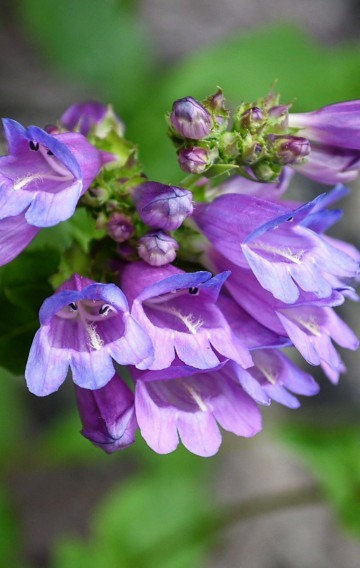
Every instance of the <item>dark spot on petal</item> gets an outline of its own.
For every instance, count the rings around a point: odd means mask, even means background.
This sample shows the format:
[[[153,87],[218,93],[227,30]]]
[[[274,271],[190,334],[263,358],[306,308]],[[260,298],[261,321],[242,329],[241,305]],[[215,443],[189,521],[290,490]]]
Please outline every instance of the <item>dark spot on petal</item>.
[[[106,315],[108,312],[110,308],[110,306],[108,304],[104,304],[99,310],[99,314],[102,315]]]
[[[199,293],[199,288],[195,287],[190,287],[189,289],[189,293],[192,295],[198,295]]]
[[[38,151],[39,149],[39,144],[38,142],[30,141],[29,144],[30,149],[34,151]]]
[[[77,311],[77,307],[76,303],[72,302],[69,304],[69,306],[73,311]]]
[[[47,153],[47,155],[52,156],[55,154],[50,150],[48,150]]]
[[[291,216],[288,218],[287,219],[288,223],[289,222],[293,221],[294,218]]]

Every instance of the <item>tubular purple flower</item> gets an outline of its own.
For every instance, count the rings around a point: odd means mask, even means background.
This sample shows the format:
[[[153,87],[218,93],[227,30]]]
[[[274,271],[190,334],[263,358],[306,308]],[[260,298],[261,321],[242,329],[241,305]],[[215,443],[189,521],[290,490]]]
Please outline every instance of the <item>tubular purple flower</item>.
[[[317,144],[312,142],[310,154],[304,162],[293,165],[294,169],[303,175],[323,184],[348,183],[356,179],[358,175],[360,166],[360,151],[327,145],[321,144]]]
[[[233,370],[242,388],[257,402],[261,404],[268,404],[273,400],[283,405],[294,409],[300,407],[300,402],[292,393],[308,396],[313,396],[319,392],[319,387],[313,377],[299,368],[285,355],[277,349],[260,349],[252,352],[254,362],[254,366],[246,370],[237,365],[233,364]]]
[[[81,134],[67,133],[52,136],[36,126],[25,129],[18,122],[4,118],[3,125],[9,148],[9,155],[0,158],[0,219],[24,214],[27,224],[37,227],[49,227],[67,219],[73,215],[78,201],[88,188],[103,164],[102,153],[92,146]]]
[[[319,299],[331,296],[333,288],[332,284],[334,277],[345,282],[358,274],[358,263],[351,257],[333,246],[324,238],[306,226],[306,219],[314,210],[318,211],[319,205],[325,197],[323,195],[295,209],[290,209],[283,205],[243,195],[230,194],[221,196],[209,204],[199,204],[194,213],[196,223],[219,252],[234,264],[243,267],[250,267],[263,288],[269,291],[282,302],[291,304],[297,301],[301,291],[314,293]],[[227,219],[226,225],[222,219]]]
[[[170,117],[171,124],[178,133],[185,138],[193,139],[193,140],[205,138],[209,135],[212,127],[212,119],[210,113],[197,101],[191,96],[176,100],[173,104],[172,111]]]
[[[231,270],[231,275],[226,282],[226,287],[237,303],[261,324],[281,337],[287,336],[291,342],[311,365],[321,365],[330,379],[334,381],[344,369],[344,365],[332,344],[332,339],[341,346],[353,350],[358,348],[358,340],[352,330],[333,312],[332,306],[340,305],[344,300],[342,291],[334,290],[331,296],[320,300],[312,293],[302,292],[297,303],[290,305],[274,299],[269,292],[262,288],[250,271],[234,265],[214,251],[210,251],[211,264],[221,271],[224,266]]]
[[[185,218],[193,213],[192,194],[190,191],[174,186],[170,186],[155,182],[145,182],[134,189],[133,196],[133,200],[140,216],[143,222],[151,227],[168,231],[175,230],[180,227]]]
[[[129,300],[132,301],[131,314],[147,332],[152,340],[155,352],[154,360],[149,369],[160,369],[167,368],[176,356],[187,365],[200,369],[207,369],[217,366],[220,361],[219,356],[232,359],[245,367],[252,364],[250,353],[246,346],[232,331],[221,311],[216,304],[219,292],[229,273],[225,272],[212,277],[211,273],[204,271],[186,273],[170,264],[159,269],[139,262],[127,265],[122,272],[121,279],[122,286]]]
[[[150,265],[158,267],[166,265],[174,261],[176,257],[176,251],[178,250],[179,246],[175,239],[163,231],[159,230],[157,231],[151,231],[142,236],[139,240],[138,245],[138,253],[140,258]]]
[[[165,454],[175,450],[179,442],[179,437],[186,448],[194,454],[205,457],[214,456],[221,444],[221,434],[218,426],[239,436],[250,437],[261,431],[261,415],[255,403],[231,377],[227,375],[226,368],[218,367],[210,372],[201,371],[176,363],[167,369],[142,373],[137,373],[135,395],[136,414],[142,436],[150,447],[158,453]]]
[[[189,147],[187,148],[181,148],[178,153],[178,161],[180,166],[182,170],[188,173],[197,174],[201,174],[208,168],[210,164],[209,159],[209,155],[207,150],[201,147]]]
[[[78,409],[83,427],[81,432],[83,436],[90,440],[94,445],[101,448],[107,453],[111,453],[117,450],[126,448],[135,441],[135,435],[138,427],[135,414],[134,399],[134,395],[130,388],[129,388],[116,373],[111,380],[103,387],[95,390],[91,390],[79,387],[75,385],[75,390]]]
[[[69,107],[62,115],[60,119],[60,124],[70,131],[77,131],[86,136],[94,130],[94,127],[99,127],[106,118],[109,118],[116,128],[116,132],[121,137],[124,133],[124,125],[120,118],[115,114],[110,106],[107,106],[97,101],[85,101],[87,102],[77,103]],[[98,128],[96,134],[101,134],[101,129]]]
[[[301,134],[312,140],[328,145],[350,149],[355,149],[360,150],[360,100],[354,100],[334,104],[323,107],[315,111],[304,113],[293,113],[289,114],[289,127],[301,129]]]
[[[98,389],[106,385],[115,373],[112,359],[122,365],[134,365],[145,370],[153,360],[153,349],[149,337],[129,313],[128,304],[123,292],[114,284],[99,284],[75,274],[60,287],[54,295],[45,300],[40,309],[40,327],[35,336],[30,352],[25,373],[25,377],[30,391],[39,396],[44,396],[56,391],[65,379],[70,365],[75,384],[86,389]]]

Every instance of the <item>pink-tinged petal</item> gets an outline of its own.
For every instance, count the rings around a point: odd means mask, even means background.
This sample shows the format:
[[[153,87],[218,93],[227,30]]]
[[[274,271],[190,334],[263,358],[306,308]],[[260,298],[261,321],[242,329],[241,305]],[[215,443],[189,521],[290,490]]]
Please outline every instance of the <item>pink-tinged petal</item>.
[[[135,404],[137,420],[143,437],[148,445],[156,452],[160,454],[166,454],[172,452],[177,448],[179,441],[176,425],[173,419],[173,409],[164,405],[156,404],[157,401],[154,395],[150,396],[147,384],[137,380],[135,394]]]
[[[46,396],[56,391],[65,380],[69,366],[69,356],[68,352],[61,349],[55,349],[48,343],[48,330],[42,327],[36,334],[32,345],[30,351],[25,373],[26,382],[30,392],[38,396]]]
[[[183,445],[191,452],[202,457],[209,457],[215,455],[218,451],[221,445],[222,437],[218,427],[214,418],[211,413],[199,411],[193,414],[181,413],[177,420],[177,427]]]
[[[233,371],[239,383],[246,393],[254,400],[258,403],[264,405],[269,405],[271,401],[270,397],[266,393],[261,385],[256,378],[255,379],[249,371],[244,369],[238,365],[233,365]]]
[[[291,409],[295,409],[300,407],[300,403],[297,398],[290,393],[283,387],[279,385],[272,385],[270,384],[263,387],[266,392],[270,397],[273,400]]]
[[[38,228],[28,225],[23,214],[0,220],[0,265],[3,265],[9,262],[19,255],[35,237],[39,231]]]

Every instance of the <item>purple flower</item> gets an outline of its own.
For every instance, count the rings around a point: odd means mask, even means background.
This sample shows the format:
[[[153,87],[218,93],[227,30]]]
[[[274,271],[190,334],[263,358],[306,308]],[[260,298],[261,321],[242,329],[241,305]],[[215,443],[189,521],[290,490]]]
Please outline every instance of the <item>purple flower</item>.
[[[134,365],[145,370],[152,361],[152,346],[149,337],[129,313],[127,301],[122,291],[113,284],[99,284],[75,274],[52,296],[45,300],[40,310],[40,327],[35,336],[30,352],[25,374],[29,390],[38,396],[44,396],[57,390],[64,380],[70,366],[75,384],[86,389],[98,389],[106,385],[114,375],[113,359],[121,365]]]
[[[147,332],[153,341],[155,356],[151,369],[162,369],[168,367],[176,356],[187,365],[200,369],[207,369],[217,366],[220,361],[218,355],[235,360],[246,368],[253,363],[246,345],[234,334],[216,303],[220,289],[229,274],[228,272],[212,277],[211,273],[203,271],[191,273],[186,273],[170,265],[159,268],[154,268],[140,262],[127,265],[122,273],[121,281],[123,289],[132,305],[131,312],[133,316]]]
[[[179,246],[175,239],[163,231],[160,230],[156,231],[150,231],[144,235],[139,239],[138,252],[140,258],[150,265],[158,267],[166,265],[174,261],[176,257],[176,251],[178,250]]]
[[[185,138],[194,139],[194,140],[204,138],[208,136],[212,127],[212,119],[210,113],[197,101],[191,97],[187,97],[177,100],[173,104],[172,111],[170,117],[171,124],[178,133]]]
[[[289,114],[289,127],[294,128],[301,129],[301,134],[313,141],[332,146],[360,150],[360,100],[354,100],[352,101],[342,102],[323,107],[313,112]]]
[[[95,148],[80,134],[68,133],[52,136],[34,125],[25,130],[18,122],[4,118],[3,123],[9,149],[9,155],[0,158],[0,219],[24,213],[27,223],[37,227],[49,227],[67,219],[72,216],[79,199],[85,192],[99,171],[102,165],[102,153]]]
[[[301,163],[293,165],[294,169],[303,175],[321,183],[327,184],[342,183],[348,183],[356,179],[359,171],[360,163],[360,150],[349,149],[327,145],[311,143],[311,151],[308,157]]]
[[[102,124],[107,118],[115,128],[119,136],[122,136],[124,132],[124,126],[119,117],[115,114],[110,106],[106,106],[99,102],[95,101],[86,101],[88,102],[77,103],[69,107],[62,115],[59,122],[67,129],[71,131],[77,131],[86,137],[96,126],[96,135],[101,136]]]
[[[319,205],[325,197],[321,196],[295,209],[288,206],[243,195],[228,194],[218,198],[210,204],[199,204],[194,213],[194,218],[202,231],[220,253],[236,265],[244,267],[250,267],[263,288],[270,291],[277,299],[290,304],[298,300],[301,291],[314,293],[319,299],[332,295],[334,277],[344,280],[355,277],[358,272],[358,263],[351,257],[333,246],[324,238],[306,226],[306,218],[319,209]]]
[[[214,455],[219,449],[221,442],[221,434],[218,426],[239,436],[250,437],[261,431],[261,415],[255,403],[227,373],[226,366],[220,370],[216,369],[210,372],[200,371],[177,363],[166,369],[136,374],[135,405],[137,418],[141,433],[148,445],[157,453],[164,454],[174,451],[179,443],[179,437],[186,448],[193,453],[205,457]]]
[[[357,177],[360,165],[360,100],[354,100],[326,106],[316,111],[305,113],[289,114],[289,127],[299,129],[301,135],[309,139],[311,143],[311,152],[307,160],[302,164],[296,165],[296,170],[306,176],[323,183],[348,183]]]
[[[192,198],[192,192],[175,186],[170,186],[155,182],[147,182],[135,187],[133,194],[133,200],[137,210],[143,222],[151,227],[168,231],[173,231],[180,227],[185,218],[192,214],[193,209]]]
[[[116,373],[113,377],[104,387],[94,390],[85,389],[75,385],[75,389],[78,408],[83,427],[81,432],[83,436],[90,440],[94,445],[99,447],[107,453],[111,453],[119,449],[126,448],[135,441],[135,435],[138,427],[135,414],[134,399],[134,395],[130,388],[129,388]]]
[[[287,336],[291,342],[311,365],[322,365],[330,380],[337,380],[339,373],[343,372],[344,366],[332,343],[332,339],[341,346],[353,350],[358,348],[358,340],[352,330],[337,316],[331,307],[341,304],[344,300],[342,292],[335,290],[329,298],[319,299],[312,293],[301,292],[297,303],[290,305],[274,299],[271,294],[261,287],[251,271],[236,266],[213,251],[210,254],[211,264],[220,270],[226,267],[231,270],[231,275],[226,282],[226,287],[237,303],[257,321],[280,337]],[[331,373],[326,372],[327,367],[331,369]]]
[[[260,349],[252,352],[254,366],[246,370],[235,364],[232,367],[235,374],[242,388],[257,402],[263,404],[268,404],[273,400],[290,408],[298,408],[300,404],[299,400],[292,393],[308,396],[313,396],[319,392],[319,387],[313,377],[299,368],[285,355],[277,349]]]

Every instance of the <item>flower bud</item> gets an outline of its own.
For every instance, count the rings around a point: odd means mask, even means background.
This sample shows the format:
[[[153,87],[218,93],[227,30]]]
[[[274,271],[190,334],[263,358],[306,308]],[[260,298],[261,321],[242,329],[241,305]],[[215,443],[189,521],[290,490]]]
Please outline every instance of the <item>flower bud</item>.
[[[175,239],[163,231],[159,230],[160,231],[153,231],[149,232],[139,239],[138,252],[139,255],[144,261],[153,266],[162,266],[170,263],[174,261],[176,257],[176,252],[180,246]]]
[[[151,227],[167,230],[176,230],[182,223],[185,218],[191,214],[193,210],[192,199],[192,192],[175,186],[170,186],[155,182],[146,182],[134,188],[133,199],[137,210],[143,222]]]
[[[264,149],[262,144],[256,140],[254,140],[252,136],[248,135],[243,142],[242,153],[242,161],[246,164],[252,164],[258,161],[263,155]]]
[[[273,163],[268,160],[262,160],[257,163],[252,165],[251,168],[257,179],[258,180],[264,182],[273,182],[278,180],[282,170],[282,166],[278,164]]]
[[[126,241],[131,238],[134,234],[135,230],[131,220],[128,216],[120,212],[115,212],[110,215],[106,228],[108,235],[115,241],[121,243]]]
[[[213,114],[214,118],[218,125],[226,126],[230,114],[228,110],[225,105],[225,98],[222,89],[218,87],[218,91],[215,94],[208,97],[204,103],[206,108]]]
[[[212,121],[210,113],[198,102],[191,97],[185,97],[185,98],[174,101],[170,118],[171,124],[178,133],[185,138],[196,139],[202,139],[209,135],[212,127]]]
[[[282,128],[288,128],[288,120],[289,114],[288,116],[289,105],[278,105],[271,107],[268,111],[269,122],[278,126]]]
[[[253,132],[257,130],[263,126],[266,120],[264,114],[260,108],[256,107],[252,107],[244,112],[240,118],[240,127],[246,130]]]
[[[200,174],[204,172],[210,165],[209,160],[209,155],[207,150],[203,148],[199,147],[190,147],[188,148],[181,148],[178,154],[178,161],[180,166],[183,171],[194,174]]]
[[[277,158],[281,164],[292,164],[297,162],[310,154],[311,149],[309,141],[306,138],[288,135],[280,136],[270,135],[269,139],[272,149],[275,153]]]
[[[118,375],[115,375],[104,387],[94,390],[87,389],[75,386],[77,403],[80,416],[83,427],[81,432],[83,436],[90,440],[94,445],[99,447],[107,453],[111,453],[119,449],[126,448],[135,441],[135,436],[137,428],[134,405],[134,395],[128,386],[122,381]]]
[[[87,101],[89,102],[78,103],[71,106],[64,112],[60,119],[60,123],[66,128],[71,131],[77,131],[86,136],[95,129],[99,128],[99,133],[95,134],[102,138],[112,129],[115,130],[119,136],[123,136],[124,128],[122,121],[115,114],[110,106],[106,106],[96,101]],[[103,124],[112,123],[108,127],[106,133],[102,135],[104,128]]]

